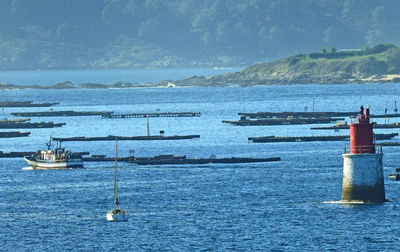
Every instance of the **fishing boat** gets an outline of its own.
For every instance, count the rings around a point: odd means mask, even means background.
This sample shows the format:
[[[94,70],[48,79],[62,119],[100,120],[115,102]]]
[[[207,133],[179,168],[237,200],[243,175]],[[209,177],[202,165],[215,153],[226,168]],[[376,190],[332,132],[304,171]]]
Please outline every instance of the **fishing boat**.
[[[25,161],[34,169],[40,169],[44,170],[51,169],[57,169],[78,168],[83,168],[83,160],[81,155],[72,152],[61,147],[61,143],[58,143],[56,148],[53,151],[51,148],[51,142],[52,138],[51,137],[47,145],[47,150],[38,151],[30,155],[24,157]]]
[[[117,145],[118,142],[116,138],[116,143],[115,162],[115,174],[114,193],[114,209],[110,210],[106,215],[108,221],[111,222],[118,222],[127,221],[128,219],[128,212],[119,208],[118,192],[118,188],[117,183],[118,182],[117,177],[117,169],[118,171],[117,164],[117,153],[118,147],[117,149],[118,143]]]

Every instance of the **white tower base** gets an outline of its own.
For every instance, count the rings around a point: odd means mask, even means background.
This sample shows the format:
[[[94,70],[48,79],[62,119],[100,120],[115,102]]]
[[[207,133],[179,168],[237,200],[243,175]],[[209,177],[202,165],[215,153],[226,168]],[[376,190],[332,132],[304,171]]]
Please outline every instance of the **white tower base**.
[[[380,202],[386,202],[385,196],[384,183],[382,159],[383,155],[382,153],[363,153],[361,154],[342,154],[344,160],[343,171],[342,200],[345,201]]]

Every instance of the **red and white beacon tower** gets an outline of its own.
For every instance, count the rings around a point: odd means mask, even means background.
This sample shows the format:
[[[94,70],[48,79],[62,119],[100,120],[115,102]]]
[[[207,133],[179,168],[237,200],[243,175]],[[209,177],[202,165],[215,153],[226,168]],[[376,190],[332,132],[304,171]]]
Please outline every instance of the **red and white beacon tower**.
[[[367,108],[364,116],[364,109],[362,105],[360,108],[360,115],[357,123],[350,123],[350,154],[346,153],[342,154],[344,160],[343,169],[342,201],[385,202],[385,195],[382,160],[383,155],[381,147],[376,152],[373,137],[373,125],[370,121],[370,113],[369,108]]]

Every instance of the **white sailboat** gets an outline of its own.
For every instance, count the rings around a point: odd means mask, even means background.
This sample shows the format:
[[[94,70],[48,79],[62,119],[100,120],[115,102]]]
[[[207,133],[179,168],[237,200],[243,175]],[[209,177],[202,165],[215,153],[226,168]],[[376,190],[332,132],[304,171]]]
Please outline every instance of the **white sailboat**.
[[[118,222],[127,221],[128,219],[128,212],[119,208],[118,194],[117,179],[117,169],[118,171],[117,164],[117,149],[118,151],[117,144],[117,138],[116,140],[116,145],[115,164],[115,175],[114,194],[114,209],[110,210],[106,215],[108,221],[111,222]]]

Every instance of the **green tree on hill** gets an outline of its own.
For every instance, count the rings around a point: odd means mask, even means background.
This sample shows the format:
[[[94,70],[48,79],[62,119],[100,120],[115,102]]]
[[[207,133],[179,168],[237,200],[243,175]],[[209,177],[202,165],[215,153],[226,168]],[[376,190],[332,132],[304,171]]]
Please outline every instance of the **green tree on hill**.
[[[400,1],[392,0],[267,0],[200,0],[52,0],[0,0],[0,70],[10,69],[89,68],[124,68],[158,66],[206,66],[222,64],[239,65],[250,65],[256,62],[263,62],[303,52],[318,51],[322,46],[327,48],[313,56],[335,57],[338,52],[334,53],[327,45],[334,45],[338,48],[360,48],[366,44],[373,48],[375,44],[387,41],[400,44],[400,16],[397,12],[400,8]]]

